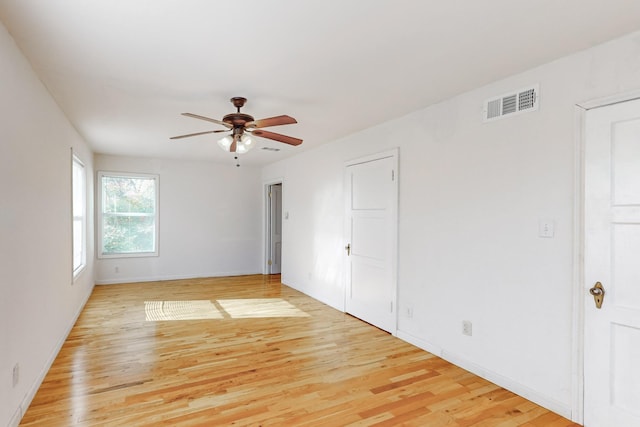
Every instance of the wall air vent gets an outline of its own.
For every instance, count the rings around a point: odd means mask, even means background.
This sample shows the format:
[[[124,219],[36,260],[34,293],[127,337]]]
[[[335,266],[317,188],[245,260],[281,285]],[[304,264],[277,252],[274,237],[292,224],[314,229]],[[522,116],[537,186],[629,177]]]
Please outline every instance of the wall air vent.
[[[484,122],[488,122],[525,112],[536,111],[539,106],[539,86],[538,84],[505,94],[504,95],[486,100],[484,104],[483,117]]]
[[[281,150],[278,148],[266,147],[262,147],[262,150],[268,151],[272,151],[276,152]]]

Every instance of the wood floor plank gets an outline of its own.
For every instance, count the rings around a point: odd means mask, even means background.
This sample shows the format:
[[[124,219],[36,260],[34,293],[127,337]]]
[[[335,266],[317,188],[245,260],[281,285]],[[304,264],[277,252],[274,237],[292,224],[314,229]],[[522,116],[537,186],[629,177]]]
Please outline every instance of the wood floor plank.
[[[410,425],[435,427],[528,426],[575,426],[569,421],[491,383],[346,314],[337,311],[280,283],[279,276],[256,275],[226,278],[212,278],[97,286],[22,420],[22,426],[199,426],[223,425],[246,426],[376,426]],[[194,319],[149,321],[144,308],[153,307],[153,316],[166,315],[162,310],[180,310],[179,317],[192,315]],[[195,318],[206,314],[215,318]]]

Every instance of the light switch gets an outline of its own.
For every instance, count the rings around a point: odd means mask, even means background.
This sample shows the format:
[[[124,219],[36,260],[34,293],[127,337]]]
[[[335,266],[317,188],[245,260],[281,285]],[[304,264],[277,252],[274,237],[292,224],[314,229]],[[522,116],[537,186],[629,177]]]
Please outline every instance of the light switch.
[[[555,230],[554,221],[550,219],[540,219],[538,226],[538,236],[542,238],[553,238]]]

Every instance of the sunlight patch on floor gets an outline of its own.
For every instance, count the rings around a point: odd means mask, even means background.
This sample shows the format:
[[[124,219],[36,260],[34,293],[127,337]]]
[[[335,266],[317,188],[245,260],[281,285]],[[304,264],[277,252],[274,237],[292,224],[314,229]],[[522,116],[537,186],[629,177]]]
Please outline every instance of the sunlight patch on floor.
[[[297,308],[297,307],[285,300],[280,298],[268,298],[266,299],[233,299],[217,300],[221,307],[233,318],[253,318],[276,317],[310,317],[307,313]]]
[[[145,309],[146,321],[192,320],[217,319],[221,319],[224,317],[212,302],[208,300],[190,300],[186,301],[145,301]]]
[[[145,301],[145,321],[202,320],[230,318],[268,318],[291,317],[311,317],[307,313],[299,309],[294,305],[281,298],[264,298],[262,299],[229,299],[212,301],[208,300],[164,301]]]

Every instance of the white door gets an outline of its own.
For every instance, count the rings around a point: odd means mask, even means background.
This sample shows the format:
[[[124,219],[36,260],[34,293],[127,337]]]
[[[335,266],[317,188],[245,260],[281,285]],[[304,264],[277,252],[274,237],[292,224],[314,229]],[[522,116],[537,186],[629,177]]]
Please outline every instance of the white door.
[[[269,274],[277,274],[281,273],[281,247],[282,241],[281,237],[282,233],[282,184],[275,184],[270,186],[269,195],[269,207],[270,211],[269,230]]]
[[[585,300],[584,419],[585,427],[640,426],[640,99],[590,110],[586,113],[585,166],[585,270],[584,296]],[[597,308],[590,290],[599,281],[605,291],[601,309]]]
[[[396,282],[397,226],[397,151],[392,151],[383,155],[347,165],[345,175],[346,213],[346,231],[345,254],[347,261],[346,294],[345,307],[347,312],[388,332],[396,333]]]

